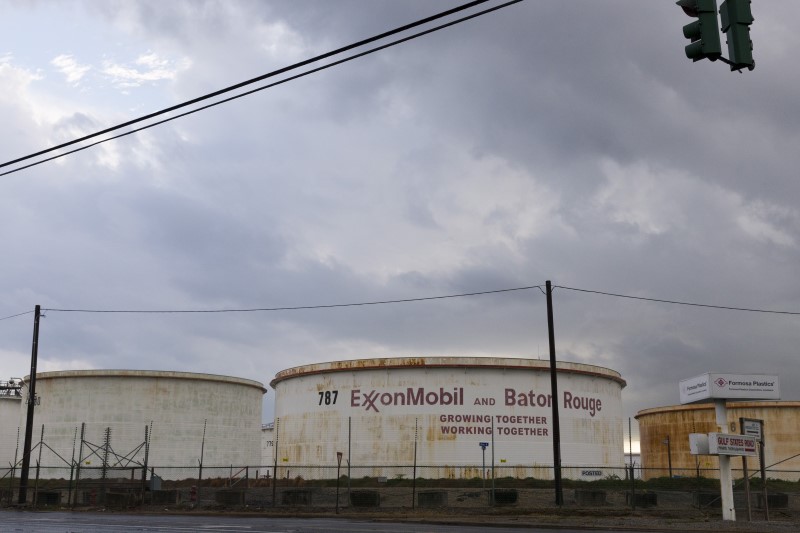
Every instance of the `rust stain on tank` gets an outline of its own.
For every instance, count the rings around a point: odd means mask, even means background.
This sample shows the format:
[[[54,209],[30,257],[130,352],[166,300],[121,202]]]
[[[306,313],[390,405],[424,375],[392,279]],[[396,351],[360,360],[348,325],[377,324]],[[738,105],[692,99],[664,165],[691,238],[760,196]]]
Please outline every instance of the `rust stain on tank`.
[[[463,470],[463,477],[468,479],[477,478],[481,478],[482,474],[482,469],[478,467],[467,466]]]
[[[452,441],[456,440],[457,434],[444,434],[438,425],[433,424],[428,426],[426,433],[426,437],[428,442],[442,441]]]

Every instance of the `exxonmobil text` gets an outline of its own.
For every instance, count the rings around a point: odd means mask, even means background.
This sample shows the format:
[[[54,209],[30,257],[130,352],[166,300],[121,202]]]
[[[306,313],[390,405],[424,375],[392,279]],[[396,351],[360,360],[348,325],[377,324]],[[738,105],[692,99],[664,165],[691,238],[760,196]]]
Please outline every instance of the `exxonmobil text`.
[[[405,391],[391,392],[381,392],[377,390],[362,393],[361,389],[352,389],[351,394],[351,407],[364,407],[366,411],[380,412],[379,407],[413,405],[459,406],[464,404],[464,387],[454,387],[451,392],[442,387],[432,390],[421,387],[415,389],[409,387]]]

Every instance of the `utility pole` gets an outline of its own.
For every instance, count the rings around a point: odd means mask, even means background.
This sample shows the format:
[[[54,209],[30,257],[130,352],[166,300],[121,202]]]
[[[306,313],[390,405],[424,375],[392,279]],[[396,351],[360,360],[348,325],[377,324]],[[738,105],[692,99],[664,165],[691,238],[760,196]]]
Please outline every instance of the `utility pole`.
[[[552,291],[551,280],[546,280],[546,294],[550,361],[551,393],[552,415],[554,476],[555,488],[555,503],[559,506],[563,506],[563,492],[561,476],[560,426],[559,421],[558,406],[559,400],[557,383],[556,360],[552,297]]]
[[[41,310],[40,305],[36,305],[35,309],[31,361],[31,368],[29,377],[27,407],[27,413],[23,454],[20,479],[18,503],[25,504],[27,500],[27,492],[29,475],[31,446],[34,415],[34,409],[36,401],[35,389],[37,366],[39,326]]]

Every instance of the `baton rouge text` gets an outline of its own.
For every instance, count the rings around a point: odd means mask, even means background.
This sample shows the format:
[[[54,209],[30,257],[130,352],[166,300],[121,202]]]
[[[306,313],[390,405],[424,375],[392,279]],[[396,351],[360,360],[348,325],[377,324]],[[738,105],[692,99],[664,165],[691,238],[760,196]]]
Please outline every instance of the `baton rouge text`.
[[[518,392],[512,388],[505,388],[505,406],[538,407],[552,407],[552,395],[546,394],[536,393],[532,390],[525,392]],[[587,412],[593,417],[602,410],[602,400],[598,398],[574,395],[568,391],[563,392],[563,409],[580,410]]]

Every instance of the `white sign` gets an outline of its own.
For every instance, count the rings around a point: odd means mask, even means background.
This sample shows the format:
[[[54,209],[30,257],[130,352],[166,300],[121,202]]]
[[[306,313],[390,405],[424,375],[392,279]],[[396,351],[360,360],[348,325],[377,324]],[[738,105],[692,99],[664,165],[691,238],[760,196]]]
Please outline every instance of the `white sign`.
[[[748,419],[744,418],[741,425],[742,433],[746,435],[755,437],[758,441],[762,441],[762,421],[755,419]]]
[[[709,438],[708,434],[694,433],[689,434],[690,454],[693,455],[710,455],[709,446]]]
[[[709,454],[714,455],[747,456],[756,456],[756,437],[745,435],[714,433],[709,433]]]
[[[716,399],[725,399],[776,400],[780,399],[779,379],[777,375],[708,373],[680,381],[680,404],[685,404]]]

